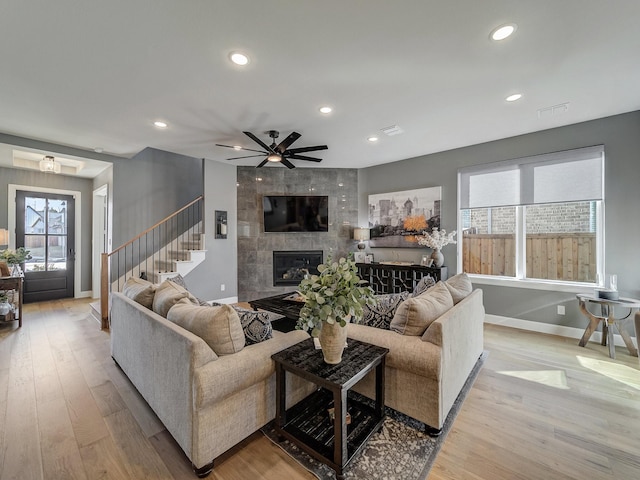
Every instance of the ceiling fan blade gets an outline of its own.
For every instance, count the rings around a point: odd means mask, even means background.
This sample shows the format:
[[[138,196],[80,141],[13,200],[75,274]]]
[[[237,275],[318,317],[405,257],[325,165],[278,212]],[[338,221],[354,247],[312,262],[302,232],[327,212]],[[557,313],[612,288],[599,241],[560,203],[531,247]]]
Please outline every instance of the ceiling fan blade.
[[[296,167],[290,162],[286,159],[283,158],[280,163],[281,163],[287,167],[287,168],[292,169]]]
[[[320,146],[301,147],[299,148],[289,149],[288,152],[294,154],[308,152],[328,149],[327,145],[318,145]]]
[[[253,134],[250,132],[244,131],[243,133],[248,136],[262,147],[268,152],[273,152],[273,149]]]
[[[249,151],[267,154],[267,152],[259,151],[260,150],[251,149],[243,147],[238,148],[237,146],[233,146],[220,144],[214,144],[217,146],[229,148],[231,148],[235,150],[240,150]]]
[[[301,136],[302,135],[297,132],[293,132],[285,138],[276,148],[277,151],[281,154],[285,152],[290,145],[294,143],[297,139],[301,137]]]
[[[266,153],[262,153],[258,155],[252,155],[237,157],[228,158],[225,160],[232,160],[248,158],[264,156],[265,154]]]
[[[260,168],[264,166],[269,161],[266,159],[261,162],[261,163],[256,166],[256,168]]]
[[[320,162],[323,160],[322,159],[311,157],[299,155],[288,155],[287,158],[299,160],[303,160],[315,162]]]

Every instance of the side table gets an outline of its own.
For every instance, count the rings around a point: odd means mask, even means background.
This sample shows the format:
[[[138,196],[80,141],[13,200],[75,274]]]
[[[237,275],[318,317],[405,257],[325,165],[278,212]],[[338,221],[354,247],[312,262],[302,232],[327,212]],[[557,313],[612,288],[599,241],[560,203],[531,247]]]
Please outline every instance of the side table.
[[[385,359],[388,349],[350,339],[340,365],[325,364],[321,350],[315,350],[311,338],[272,355],[276,365],[276,416],[275,429],[278,435],[294,443],[310,455],[334,469],[338,480],[343,478],[344,469],[362,448],[371,435],[380,428],[385,418],[384,401],[384,379]],[[286,371],[315,383],[321,388],[286,411]],[[376,395],[374,408],[348,394],[352,387],[374,368],[376,373]],[[332,421],[329,412],[330,408],[334,408]]]
[[[4,321],[13,321],[17,320],[20,328],[22,326],[23,308],[23,288],[24,276],[9,276],[7,277],[0,277],[0,291],[14,290],[18,292],[18,299],[17,304],[14,300],[14,311],[0,319]]]
[[[579,346],[584,347],[587,343],[594,332],[597,328],[599,323],[603,321],[603,330],[602,345],[609,344],[609,354],[610,358],[615,358],[615,352],[613,326],[615,326],[622,338],[627,348],[632,356],[638,356],[638,349],[634,345],[632,340],[625,328],[626,321],[634,310],[640,309],[640,300],[622,297],[617,300],[604,299],[593,295],[579,294],[577,296],[581,312],[589,319],[589,324],[586,328],[582,338],[579,343]],[[625,317],[616,319],[615,312],[615,307],[624,307],[629,309],[629,314]],[[587,307],[587,303],[599,304],[602,308],[601,315],[596,315],[589,311]],[[636,316],[635,326],[636,334],[636,339],[640,333],[638,317]]]

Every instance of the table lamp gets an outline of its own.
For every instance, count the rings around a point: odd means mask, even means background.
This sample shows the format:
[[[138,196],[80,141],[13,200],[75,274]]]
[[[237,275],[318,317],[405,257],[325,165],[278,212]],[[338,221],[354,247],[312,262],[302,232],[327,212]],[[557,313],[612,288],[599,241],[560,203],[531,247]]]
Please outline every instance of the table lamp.
[[[353,238],[358,241],[358,250],[365,250],[366,246],[365,242],[370,239],[370,232],[369,228],[355,228]]]

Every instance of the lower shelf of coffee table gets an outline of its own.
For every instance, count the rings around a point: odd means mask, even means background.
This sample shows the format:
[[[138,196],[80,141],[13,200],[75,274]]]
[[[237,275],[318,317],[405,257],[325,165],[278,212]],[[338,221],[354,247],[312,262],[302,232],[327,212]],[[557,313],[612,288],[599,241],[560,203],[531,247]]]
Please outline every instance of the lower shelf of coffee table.
[[[334,454],[334,422],[330,419],[328,410],[333,407],[333,396],[328,390],[319,389],[287,411],[287,422],[282,433],[288,438],[298,444],[305,450],[315,456],[320,455],[329,462],[333,464]],[[375,409],[356,398],[358,395],[348,391],[347,410],[351,417],[351,423],[347,425],[347,459],[343,466],[347,464],[360,449],[371,435],[381,426],[384,418],[376,415]]]

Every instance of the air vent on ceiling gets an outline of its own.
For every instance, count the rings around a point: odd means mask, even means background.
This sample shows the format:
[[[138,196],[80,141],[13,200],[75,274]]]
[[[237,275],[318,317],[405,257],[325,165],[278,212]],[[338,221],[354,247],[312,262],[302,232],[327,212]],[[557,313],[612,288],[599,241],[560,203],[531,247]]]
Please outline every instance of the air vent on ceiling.
[[[388,136],[398,135],[399,134],[403,133],[403,131],[400,127],[396,125],[392,125],[381,129],[382,132]]]
[[[542,108],[537,111],[539,119],[550,118],[550,117],[560,115],[568,111],[569,107],[569,102],[560,104],[549,107]]]

